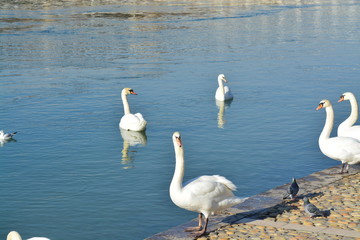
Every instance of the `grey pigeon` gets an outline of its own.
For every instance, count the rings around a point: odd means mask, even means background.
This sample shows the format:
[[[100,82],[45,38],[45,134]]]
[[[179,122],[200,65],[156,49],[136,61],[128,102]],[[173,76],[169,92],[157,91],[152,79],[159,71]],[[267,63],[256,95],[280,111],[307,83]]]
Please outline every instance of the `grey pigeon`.
[[[295,178],[292,178],[292,182],[288,189],[287,190],[287,194],[282,198],[284,199],[291,198],[289,199],[294,199],[297,194],[299,190],[299,187],[297,183]]]
[[[311,218],[314,218],[316,216],[321,216],[325,217],[325,215],[324,211],[319,210],[315,205],[311,204],[308,198],[306,197],[303,198],[304,204],[303,204],[305,211],[305,212],[309,214]]]

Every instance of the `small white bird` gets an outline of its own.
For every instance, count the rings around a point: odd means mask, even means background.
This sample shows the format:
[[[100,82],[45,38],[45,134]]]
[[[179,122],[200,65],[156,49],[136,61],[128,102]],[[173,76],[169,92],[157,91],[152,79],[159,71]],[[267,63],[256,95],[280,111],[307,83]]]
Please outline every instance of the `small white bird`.
[[[22,240],[22,239],[19,233],[15,231],[11,231],[7,236],[7,240]],[[41,237],[33,237],[28,239],[26,240],[50,240],[49,238]]]
[[[223,82],[227,83],[228,82],[224,75],[225,74],[219,74],[218,77],[218,82],[219,86],[216,91],[215,98],[220,101],[224,101],[228,100],[233,99],[233,96],[229,87],[228,86],[224,86]]]
[[[340,173],[343,173],[346,166],[346,172],[348,172],[349,165],[360,163],[360,141],[354,138],[348,137],[334,137],[330,138],[330,135],[333,128],[334,120],[334,113],[333,108],[329,100],[322,100],[319,104],[316,110],[323,108],[325,108],[326,114],[326,119],[324,127],[319,137],[319,146],[322,153],[328,157],[342,162],[342,167]]]
[[[4,133],[4,131],[2,130],[0,130],[0,140],[9,140],[13,138],[13,136],[18,132],[8,133]]]
[[[130,108],[127,100],[127,96],[128,94],[137,95],[131,88],[124,88],[121,93],[124,109],[124,114],[120,121],[119,126],[121,128],[126,130],[135,131],[141,131],[145,130],[147,123],[143,117],[141,113],[132,114],[130,111]]]
[[[184,151],[181,137],[179,132],[174,132],[172,138],[174,146],[176,162],[174,174],[170,186],[170,197],[174,204],[181,208],[199,213],[198,218],[199,223],[197,227],[188,228],[184,231],[192,231],[194,236],[200,236],[205,234],[207,228],[209,216],[210,215],[240,203],[244,202],[247,198],[241,198],[234,196],[233,191],[236,191],[236,186],[230,181],[224,177],[218,175],[208,176],[201,176],[187,182],[183,185],[184,167]],[[205,216],[205,223],[203,224],[202,216]]]
[[[339,125],[338,130],[338,136],[349,137],[355,138],[359,140],[360,140],[360,125],[356,125],[354,126],[355,123],[358,119],[358,104],[356,98],[354,94],[350,92],[346,92],[341,95],[339,101],[337,102],[341,102],[345,100],[349,100],[350,102],[351,108],[351,112],[349,117],[343,122]]]

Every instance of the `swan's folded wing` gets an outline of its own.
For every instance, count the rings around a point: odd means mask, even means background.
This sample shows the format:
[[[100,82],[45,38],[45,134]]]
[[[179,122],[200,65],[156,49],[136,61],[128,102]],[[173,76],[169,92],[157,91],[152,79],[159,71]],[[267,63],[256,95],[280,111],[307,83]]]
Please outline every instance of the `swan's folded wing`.
[[[144,119],[142,114],[140,113],[135,113],[137,114],[133,114],[141,121],[145,121],[145,119]]]
[[[349,137],[356,138],[354,139],[360,140],[360,126],[359,125],[353,126],[342,131],[341,136]]]
[[[226,93],[230,92],[231,94],[231,91],[229,87],[228,86],[224,86],[224,92]]]
[[[137,114],[127,114],[122,117],[120,123],[120,127],[127,130],[129,129],[131,130],[135,130],[145,128],[147,122],[144,119],[140,113],[135,113]]]
[[[351,159],[355,160],[360,161],[360,141],[357,140],[352,138],[346,137],[337,137],[333,138],[329,138],[325,146],[327,150],[334,159]]]
[[[202,176],[192,180],[188,182],[187,183],[184,187],[187,191],[191,191],[192,194],[197,195],[205,195],[209,194],[214,196],[217,195],[223,194],[226,192],[232,195],[232,191],[236,190],[236,186],[230,181],[224,177],[218,175],[214,175],[212,176]]]

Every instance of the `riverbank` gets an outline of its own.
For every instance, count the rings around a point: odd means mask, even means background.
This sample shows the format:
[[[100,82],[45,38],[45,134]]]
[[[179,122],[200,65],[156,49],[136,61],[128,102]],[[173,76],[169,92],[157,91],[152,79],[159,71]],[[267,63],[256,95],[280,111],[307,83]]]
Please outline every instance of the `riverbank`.
[[[317,172],[297,180],[300,187],[298,198],[294,200],[282,200],[283,196],[290,184],[286,184],[251,197],[243,203],[227,210],[221,214],[216,215],[210,218],[207,234],[197,240],[207,240],[258,239],[355,239],[360,240],[360,165],[350,167],[349,174],[333,174],[340,170],[340,166],[334,167]],[[196,226],[198,220],[194,220],[147,238],[147,240],[161,240],[165,239],[188,240],[193,239],[190,234],[184,231],[185,227]],[[302,198],[306,196],[310,198],[311,202],[319,208],[326,211],[328,215],[327,217],[318,217],[311,219],[304,211]]]

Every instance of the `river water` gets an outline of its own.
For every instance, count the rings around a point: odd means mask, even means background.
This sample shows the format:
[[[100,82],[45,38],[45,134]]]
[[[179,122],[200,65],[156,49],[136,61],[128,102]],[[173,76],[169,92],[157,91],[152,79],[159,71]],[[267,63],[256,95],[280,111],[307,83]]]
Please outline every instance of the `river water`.
[[[186,167],[185,180],[204,174],[219,174],[225,176],[238,186],[237,195],[244,197],[253,195],[317,171],[340,163],[321,155],[317,141],[325,120],[325,111],[314,111],[320,100],[327,98],[333,102],[335,113],[335,127],[348,116],[350,109],[349,102],[335,103],[342,92],[351,91],[360,98],[360,0],[300,1],[161,1],[17,1],[0,2],[0,60],[0,129],[7,131],[18,131],[14,141],[2,143],[0,149],[0,240],[11,230],[18,230],[25,239],[34,236],[45,236],[53,240],[70,239],[141,239],[194,218],[197,214],[177,208],[169,198],[168,190],[174,168],[174,152],[170,136],[175,131],[181,131],[185,149]],[[123,110],[120,93],[124,87],[131,87],[139,95],[128,97],[132,112],[141,112],[149,124],[145,134],[130,135],[120,131],[118,126]],[[215,102],[214,96],[217,85],[217,76],[220,72],[226,75],[235,98],[232,102],[222,105]]]

